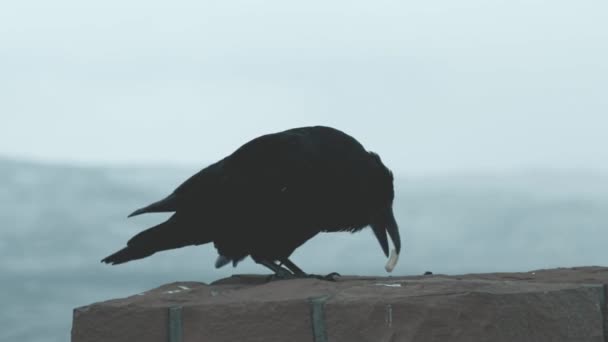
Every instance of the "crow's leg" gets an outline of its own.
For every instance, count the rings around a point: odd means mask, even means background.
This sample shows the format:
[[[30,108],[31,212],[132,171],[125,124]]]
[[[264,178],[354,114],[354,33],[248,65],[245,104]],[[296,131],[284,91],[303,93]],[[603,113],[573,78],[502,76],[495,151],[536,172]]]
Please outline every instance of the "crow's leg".
[[[273,271],[275,274],[272,276],[277,279],[289,279],[294,277],[294,274],[289,271],[286,269],[278,265],[273,262],[263,259],[253,258],[253,260],[257,263],[266,267]]]
[[[324,276],[311,274],[306,273],[287,258],[284,258],[279,260],[281,264],[288,268],[296,277],[303,278],[315,278],[323,280],[336,281],[335,277],[340,275],[339,273],[333,272],[329,274]]]
[[[287,258],[282,258],[284,259],[280,259],[281,264],[288,268],[294,275],[299,276],[305,276],[306,274],[305,272]]]

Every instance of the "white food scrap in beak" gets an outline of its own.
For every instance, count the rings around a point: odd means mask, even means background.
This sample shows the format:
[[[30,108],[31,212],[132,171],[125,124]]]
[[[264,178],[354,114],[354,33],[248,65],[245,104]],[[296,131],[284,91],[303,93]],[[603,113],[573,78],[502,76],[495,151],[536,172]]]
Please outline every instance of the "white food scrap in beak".
[[[394,248],[391,251],[389,259],[386,264],[385,266],[385,270],[390,273],[394,268],[396,265],[398,261],[399,255]]]

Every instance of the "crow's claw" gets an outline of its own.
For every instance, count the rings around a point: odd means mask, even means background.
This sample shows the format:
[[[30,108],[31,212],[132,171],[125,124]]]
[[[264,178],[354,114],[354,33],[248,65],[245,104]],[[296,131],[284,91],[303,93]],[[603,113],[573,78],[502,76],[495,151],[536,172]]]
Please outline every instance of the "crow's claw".
[[[327,281],[335,281],[337,280],[336,277],[341,277],[341,275],[340,274],[336,272],[333,272],[326,275],[323,275],[307,274],[303,276],[309,278],[314,278]]]

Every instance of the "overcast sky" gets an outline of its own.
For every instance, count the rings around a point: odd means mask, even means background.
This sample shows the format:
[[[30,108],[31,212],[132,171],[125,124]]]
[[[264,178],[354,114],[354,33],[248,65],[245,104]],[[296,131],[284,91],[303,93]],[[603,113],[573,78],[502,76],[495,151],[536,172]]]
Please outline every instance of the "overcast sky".
[[[303,125],[322,124],[335,126],[357,137],[367,147],[380,153],[391,168],[405,172],[494,169],[529,167],[608,168],[608,1],[490,1],[486,0],[436,1],[98,1],[6,1],[0,7],[0,156],[86,163],[154,162],[205,163],[222,157],[256,135]]]

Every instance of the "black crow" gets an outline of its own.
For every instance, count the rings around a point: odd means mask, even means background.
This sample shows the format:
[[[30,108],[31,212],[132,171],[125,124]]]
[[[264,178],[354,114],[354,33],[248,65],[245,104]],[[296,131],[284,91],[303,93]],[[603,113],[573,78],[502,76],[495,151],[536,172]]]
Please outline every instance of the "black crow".
[[[219,268],[231,262],[235,265],[249,255],[256,262],[271,269],[278,278],[308,276],[289,259],[294,250],[320,232],[357,232],[370,225],[385,255],[389,256],[388,234],[395,245],[385,269],[390,272],[396,264],[401,245],[398,227],[393,214],[392,206],[394,195],[392,172],[384,165],[377,153],[369,152],[354,138],[336,129],[321,126],[297,128],[258,137],[243,145],[230,155],[202,170],[187,180],[166,198],[135,211],[129,217],[145,213],[175,212],[168,220],[136,235],[129,240],[126,247],[102,260],[110,264],[119,264],[149,256],[159,251],[213,242],[219,254],[215,266]]]

